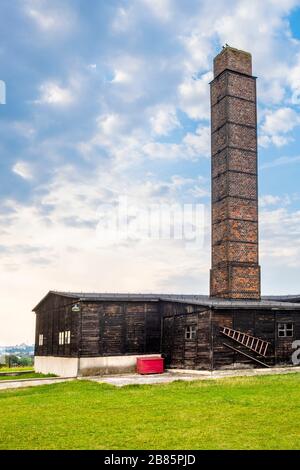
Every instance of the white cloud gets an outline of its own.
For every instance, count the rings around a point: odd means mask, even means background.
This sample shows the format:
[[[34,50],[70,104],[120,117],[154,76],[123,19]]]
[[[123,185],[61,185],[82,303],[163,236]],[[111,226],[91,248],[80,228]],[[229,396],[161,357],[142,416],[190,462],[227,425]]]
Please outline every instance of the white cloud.
[[[272,262],[273,266],[292,267],[300,267],[300,211],[288,211],[287,208],[280,207],[272,210],[267,210],[261,211],[260,217],[261,249],[261,256],[264,262],[268,263]],[[278,278],[280,277],[278,273]]]
[[[280,206],[285,206],[290,204],[291,200],[290,196],[289,195],[279,196],[268,194],[267,195],[263,195],[259,198],[259,202],[260,206],[264,208],[270,206],[275,206],[273,205]]]
[[[55,17],[48,16],[44,15],[40,12],[34,8],[30,8],[27,10],[27,14],[36,21],[36,22],[41,28],[46,30],[50,30],[56,27],[56,24]]]
[[[286,107],[277,109],[276,111],[269,111],[266,113],[264,122],[261,127],[262,134],[260,138],[260,144],[265,147],[271,144],[271,143],[278,147],[285,145],[291,141],[291,137],[287,135],[291,131],[300,124],[300,116],[294,109]]]
[[[174,7],[174,4],[169,0],[142,0],[142,1],[146,7],[148,7],[151,12],[159,19],[164,22],[170,20],[171,17],[173,12],[172,7]]]
[[[106,135],[112,135],[116,137],[116,133],[117,134],[119,130],[121,130],[123,124],[122,122],[122,118],[117,114],[108,114],[106,115],[100,116],[97,120],[97,124],[100,131],[101,131]]]
[[[209,156],[210,146],[210,129],[206,126],[198,126],[195,133],[188,132],[185,136],[179,143],[175,142],[160,142],[155,139],[160,135],[167,135],[175,125],[180,125],[177,121],[174,108],[170,107],[165,114],[156,113],[151,121],[153,134],[151,138],[147,129],[137,127],[132,129],[130,122],[126,121],[125,116],[117,114],[104,114],[98,117],[97,122],[97,129],[93,136],[88,140],[79,144],[78,149],[85,158],[92,158],[102,147],[109,156],[115,166],[121,165],[124,170],[125,167],[129,168],[132,164],[142,163],[149,158],[153,159],[174,160],[196,160]],[[150,114],[154,111],[151,107]]]
[[[144,144],[142,149],[144,154],[152,159],[161,159],[165,160],[182,159],[188,158],[188,155],[184,152],[184,148],[181,145],[173,143],[149,142]]]
[[[265,163],[260,166],[260,169],[266,169],[275,167],[279,166],[283,166],[300,162],[300,156],[282,156],[284,157],[280,157]]]
[[[132,12],[133,8],[132,6],[127,8],[121,7],[117,8],[115,16],[112,22],[112,30],[117,33],[122,33],[127,31],[132,25],[133,17]]]
[[[55,106],[67,106],[71,104],[74,100],[73,94],[70,89],[62,87],[57,83],[50,81],[43,83],[40,87],[40,97],[34,102],[37,104],[45,104]]]
[[[210,69],[209,57],[211,54],[213,49],[211,39],[208,32],[199,30],[201,31],[193,31],[187,35],[183,36],[181,39],[186,51],[184,60],[185,74],[192,74],[196,73],[200,70]]]
[[[114,83],[130,83],[132,80],[132,76],[127,72],[123,70],[119,70],[117,68],[114,72],[114,77],[111,82]]]
[[[264,195],[259,198],[259,202],[262,208],[263,207],[271,205],[274,205],[279,203],[281,199],[280,196],[268,195]]]
[[[275,111],[270,111],[266,116],[265,121],[262,127],[262,129],[266,134],[271,135],[285,133],[287,133],[294,129],[300,122],[300,118],[296,111],[290,108],[285,107],[279,109]]]
[[[209,72],[202,75],[199,79],[187,78],[179,85],[179,98],[180,106],[181,110],[185,112],[191,119],[208,119],[210,114],[209,93],[209,83],[212,78],[212,74],[213,73]]]
[[[195,133],[187,133],[180,144],[175,143],[149,142],[144,144],[142,149],[144,154],[152,159],[162,159],[169,160],[167,159],[190,160],[195,161],[208,156],[210,152],[210,131],[209,127],[204,126],[199,126]]]
[[[284,208],[284,202],[272,206],[272,204],[263,208],[260,212],[260,261],[262,268],[262,284],[264,293],[273,294],[294,294],[299,292],[299,285],[298,285],[300,262],[300,210],[292,210],[288,204]]]
[[[111,70],[113,77],[111,81],[110,93],[126,103],[134,102],[144,95],[146,91],[145,85],[148,79],[147,74],[149,71],[149,64],[145,63],[143,58],[131,55],[126,54],[114,57],[109,59],[108,64]]]
[[[184,137],[183,141],[191,151],[193,153],[199,156],[203,156],[208,157],[210,154],[210,144],[211,138],[210,127],[206,126],[198,126],[198,127],[195,133],[189,133]]]
[[[294,65],[289,71],[287,75],[287,79],[292,91],[292,95],[291,100],[293,104],[300,104],[300,53],[298,53],[296,57],[295,63]]]
[[[209,154],[210,150],[210,129],[207,127],[203,127],[199,126],[195,133],[187,133],[180,144],[172,143],[152,142],[148,142],[143,145],[142,150],[144,154],[152,159],[175,160],[187,160],[196,161],[204,157],[206,158]]]
[[[16,174],[22,178],[26,180],[31,180],[33,177],[33,171],[31,166],[29,163],[22,161],[17,161],[12,168],[12,171]]]
[[[204,187],[199,185],[195,185],[197,186],[193,186],[189,191],[190,194],[195,197],[198,198],[208,197],[210,194],[210,193],[207,188]]]
[[[258,84],[258,92],[259,100],[269,105],[274,105],[282,103],[286,95],[286,89],[284,85],[284,79],[286,75],[280,78],[282,79],[275,78],[268,80],[264,79],[262,74],[262,79]],[[289,72],[286,70],[286,74]]]
[[[31,125],[30,123],[19,121],[17,121],[12,124],[14,130],[20,135],[28,139],[32,139],[36,134],[36,128]]]
[[[176,114],[176,110],[171,106],[165,106],[163,105],[158,107],[159,109],[155,110],[153,115],[151,116],[150,121],[151,126],[154,134],[159,135],[167,135],[173,130],[181,126],[179,122]]]
[[[61,8],[61,3],[51,1],[51,7],[48,2],[44,0],[25,0],[24,10],[26,15],[33,20],[38,28],[48,33],[60,33],[64,34],[70,31],[73,26],[75,20],[74,17],[74,11],[70,10],[65,7]]]

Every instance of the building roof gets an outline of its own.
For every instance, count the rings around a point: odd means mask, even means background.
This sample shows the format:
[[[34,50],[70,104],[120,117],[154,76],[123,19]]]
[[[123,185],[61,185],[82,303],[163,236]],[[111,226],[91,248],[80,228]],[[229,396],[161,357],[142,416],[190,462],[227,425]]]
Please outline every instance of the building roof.
[[[288,296],[265,296],[260,300],[238,300],[215,298],[204,295],[153,294],[119,293],[97,293],[75,292],[49,291],[34,308],[35,312],[48,296],[52,294],[65,297],[79,301],[85,302],[89,301],[93,302],[102,301],[124,301],[128,302],[133,301],[157,302],[161,300],[180,303],[186,303],[218,309],[253,309],[296,310],[300,310],[300,295]]]
[[[300,301],[300,295],[284,295],[280,296],[264,296],[261,298],[269,300],[275,300],[275,301],[279,299],[280,301],[289,302],[294,302],[299,303]]]

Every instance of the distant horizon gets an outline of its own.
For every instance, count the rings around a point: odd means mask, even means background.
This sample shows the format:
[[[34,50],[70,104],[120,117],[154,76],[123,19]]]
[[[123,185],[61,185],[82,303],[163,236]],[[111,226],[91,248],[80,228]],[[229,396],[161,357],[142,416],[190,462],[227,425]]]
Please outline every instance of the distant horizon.
[[[21,345],[30,346],[34,346],[34,341],[33,343],[29,343],[21,342],[23,343],[9,344],[4,344],[0,343],[0,347],[2,348],[6,347],[23,346]]]

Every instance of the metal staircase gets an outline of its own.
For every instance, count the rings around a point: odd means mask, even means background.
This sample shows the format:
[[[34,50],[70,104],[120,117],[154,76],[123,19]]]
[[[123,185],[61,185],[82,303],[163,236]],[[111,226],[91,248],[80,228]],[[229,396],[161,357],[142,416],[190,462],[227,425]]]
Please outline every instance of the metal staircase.
[[[256,353],[260,356],[266,357],[267,352],[268,348],[271,344],[271,343],[261,339],[233,329],[226,327],[222,327],[221,332],[223,335],[231,339],[244,346],[248,349]]]

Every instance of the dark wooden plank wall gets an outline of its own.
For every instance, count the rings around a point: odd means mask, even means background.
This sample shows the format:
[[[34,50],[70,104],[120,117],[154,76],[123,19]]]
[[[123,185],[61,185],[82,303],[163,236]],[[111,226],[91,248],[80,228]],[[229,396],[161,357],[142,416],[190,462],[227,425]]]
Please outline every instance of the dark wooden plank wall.
[[[81,302],[81,312],[75,313],[70,310],[74,300],[53,294],[47,298],[40,307],[36,316],[36,335],[35,354],[72,357],[79,355],[89,357],[108,355],[160,353],[161,326],[159,302]],[[71,330],[71,345],[59,345],[59,331]],[[38,337],[40,333],[44,333],[44,346],[38,346]],[[78,344],[81,336],[81,340],[78,353]]]
[[[75,357],[79,354],[86,357],[91,356],[155,353],[164,352],[167,365],[174,368],[203,369],[231,367],[238,363],[247,366],[255,366],[252,361],[225,347],[222,342],[227,342],[238,348],[246,349],[220,334],[221,327],[226,326],[264,339],[272,343],[266,360],[270,365],[283,364],[290,364],[293,351],[292,342],[296,339],[300,339],[300,311],[256,310],[208,310],[204,307],[172,302],[99,302],[81,303],[81,313],[71,312],[71,306],[77,300],[52,294],[42,303],[36,314],[36,326],[35,355],[46,355]],[[294,323],[294,338],[279,338],[277,332],[278,322]],[[197,340],[185,340],[185,327],[190,324],[197,326]],[[59,345],[59,331],[71,330],[71,345]],[[38,337],[40,333],[44,334],[44,346],[38,346]],[[78,348],[81,333],[80,352]]]
[[[215,369],[226,367],[234,364],[235,354],[234,352],[224,346],[223,343],[226,339],[220,332],[221,327],[226,327],[233,328],[233,312],[226,310],[227,311],[214,310],[212,313],[212,343],[213,353],[212,364],[212,368]]]
[[[70,298],[56,295],[50,295],[40,306],[36,313],[35,355],[42,356],[61,356],[76,357],[78,353],[79,317],[80,314],[72,312],[71,308],[75,300]],[[59,345],[59,332],[69,330],[71,331],[71,341],[70,345]],[[44,342],[43,346],[39,346],[39,334],[44,334]]]
[[[276,332],[275,355],[275,360],[277,364],[291,364],[291,357],[294,351],[295,351],[292,347],[292,342],[295,340],[300,340],[300,311],[295,311],[293,312],[276,312]],[[294,333],[293,337],[289,337],[285,338],[277,336],[277,324],[282,322],[283,323],[293,323],[294,327]]]
[[[165,357],[167,367],[186,369],[210,369],[211,363],[211,349],[210,345],[211,341],[210,313],[207,309],[197,306],[178,303],[164,303],[162,305],[162,316],[163,320],[162,337],[162,351]],[[192,340],[185,340],[185,330],[187,325],[194,325],[197,329],[196,339]]]
[[[109,356],[127,354],[151,354],[160,352],[161,324],[159,306],[159,302],[93,302],[93,303],[82,303],[82,330],[81,351],[80,355],[88,357],[99,356]]]
[[[263,361],[272,366],[283,364],[291,364],[291,357],[293,352],[292,343],[295,339],[300,339],[300,312],[294,311],[280,311],[267,309],[263,310],[259,309],[255,310],[237,310],[217,310],[213,312],[213,366],[215,369],[233,366],[237,363],[250,366],[255,366],[254,362],[247,358],[226,348],[223,344],[225,342],[250,354],[256,355],[244,347],[220,334],[221,327],[226,326],[246,333],[265,340],[271,343],[267,356]],[[294,327],[294,336],[286,338],[278,337],[277,327],[279,322],[288,323],[293,323]]]

